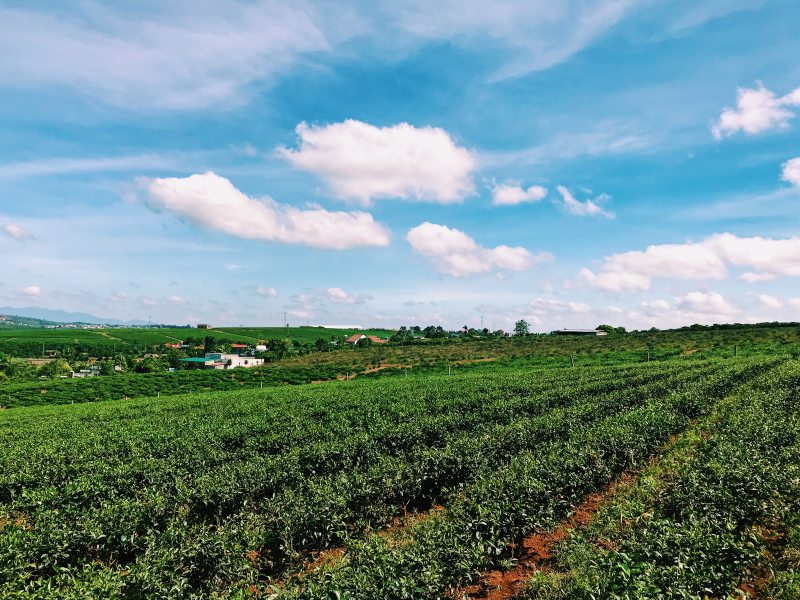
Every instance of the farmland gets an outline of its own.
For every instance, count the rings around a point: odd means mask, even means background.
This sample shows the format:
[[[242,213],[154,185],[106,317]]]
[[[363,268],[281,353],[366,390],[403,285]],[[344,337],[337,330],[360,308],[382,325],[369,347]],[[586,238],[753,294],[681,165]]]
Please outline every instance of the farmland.
[[[618,365],[675,359],[690,361],[717,358],[770,356],[800,353],[800,328],[793,326],[753,326],[737,329],[645,332],[603,337],[572,337],[538,336],[499,338],[432,340],[409,345],[391,344],[360,348],[344,348],[332,351],[291,354],[262,368],[224,372],[192,371],[145,373],[129,373],[86,379],[36,379],[32,381],[0,383],[0,408],[45,404],[62,404],[207,391],[252,388],[278,384],[296,384],[368,376],[372,377],[401,376],[422,377],[451,370],[457,372],[491,370],[495,367],[556,368]],[[309,328],[316,336],[319,328]]]
[[[351,335],[355,330],[314,327],[282,327],[205,329],[160,327],[156,328],[53,328],[20,327],[14,328],[0,328],[0,351],[17,356],[39,357],[43,351],[58,351],[68,346],[82,352],[110,355],[116,352],[147,349],[152,347],[184,340],[188,337],[201,338],[208,336],[216,340],[252,343],[262,340],[290,338],[300,343],[314,343],[318,338],[342,337]],[[362,333],[386,337],[391,334],[389,330],[371,329]]]
[[[419,371],[410,377],[378,377],[291,387],[272,387],[58,406],[16,408],[0,415],[0,590],[9,597],[154,597],[419,598],[481,597],[491,592],[488,573],[514,570],[526,537],[559,526],[586,497],[635,472],[628,505],[622,496],[606,508],[656,516],[630,520],[643,525],[603,533],[613,541],[597,547],[595,529],[585,532],[586,542],[570,541],[542,572],[530,564],[517,592],[535,597],[611,597],[636,588],[642,597],[658,597],[662,590],[685,596],[732,593],[763,567],[768,537],[753,533],[768,529],[788,539],[795,526],[798,436],[797,392],[800,364],[788,354],[706,358],[692,356],[571,368],[519,364],[519,359],[483,364],[449,377],[440,370]],[[677,560],[703,559],[702,567],[681,578],[672,564],[653,557],[672,547]],[[690,555],[698,547],[686,532],[713,540],[718,533],[731,542],[731,553],[713,552],[712,540],[700,558]],[[783,572],[771,585],[791,589],[794,565],[782,555],[775,560]],[[672,470],[648,473],[661,455]],[[736,453],[736,431],[743,432],[744,449]],[[595,528],[615,519],[599,514]]]

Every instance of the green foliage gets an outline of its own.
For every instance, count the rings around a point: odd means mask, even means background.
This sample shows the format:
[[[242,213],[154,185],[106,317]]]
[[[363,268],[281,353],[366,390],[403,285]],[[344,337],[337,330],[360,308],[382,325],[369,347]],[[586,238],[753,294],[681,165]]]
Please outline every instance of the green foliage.
[[[0,595],[158,597],[248,596],[251,585],[265,592],[271,583],[284,582],[287,596],[371,598],[443,597],[449,586],[469,579],[480,568],[505,559],[508,545],[536,526],[556,522],[583,496],[652,454],[668,437],[708,410],[712,402],[774,364],[774,361],[680,361],[575,369],[498,368],[459,375],[371,380],[77,405],[27,408],[0,413]],[[411,507],[423,511],[439,503],[447,507],[410,528],[402,545],[375,533]],[[348,562],[295,578],[313,551],[343,545],[348,547]],[[250,376],[256,369],[209,373],[209,377]],[[157,379],[160,374],[100,378],[96,381]]]
[[[524,320],[518,320],[515,324],[514,335],[521,336],[525,336],[529,334],[529,324]]]
[[[733,597],[740,583],[760,580],[768,567],[764,562],[765,556],[780,557],[771,568],[786,565],[770,585],[765,597],[796,598],[798,561],[792,562],[792,528],[800,513],[800,406],[796,405],[800,370],[798,363],[789,363],[741,387],[738,392],[718,405],[711,417],[699,423],[688,445],[680,446],[665,466],[659,466],[628,494],[601,514],[589,530],[573,538],[558,555],[562,575],[531,582],[530,598],[654,598]],[[782,551],[778,542],[785,530],[788,549]]]
[[[626,327],[616,327],[606,324],[600,324],[596,329],[600,330],[605,331],[610,334],[623,334],[627,332]]]

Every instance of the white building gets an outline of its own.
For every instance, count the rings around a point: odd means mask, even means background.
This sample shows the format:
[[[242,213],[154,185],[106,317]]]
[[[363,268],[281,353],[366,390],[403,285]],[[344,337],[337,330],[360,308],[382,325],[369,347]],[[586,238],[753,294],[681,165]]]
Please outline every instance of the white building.
[[[260,366],[264,364],[264,359],[260,359],[248,356],[244,356],[236,354],[210,353],[206,353],[203,358],[189,358],[181,359],[182,362],[193,363],[201,363],[205,369],[228,369],[240,367],[248,368]]]
[[[206,353],[204,357],[208,360],[205,364],[205,368],[223,369],[227,369],[239,367],[252,367],[264,365],[264,359],[258,359],[253,357],[243,356],[236,354]]]

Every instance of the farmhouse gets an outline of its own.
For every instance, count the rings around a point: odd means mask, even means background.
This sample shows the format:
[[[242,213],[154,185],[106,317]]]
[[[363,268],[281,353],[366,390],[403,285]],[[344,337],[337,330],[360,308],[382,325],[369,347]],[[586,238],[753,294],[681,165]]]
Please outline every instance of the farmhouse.
[[[206,353],[204,357],[185,358],[180,360],[183,362],[197,364],[202,364],[205,369],[230,369],[240,367],[249,368],[263,365],[265,360],[236,354],[210,353]]]
[[[211,326],[208,324],[202,323],[198,323],[197,325],[197,329],[203,329],[208,330],[206,329],[211,329]]]
[[[603,336],[607,335],[607,331],[599,329],[568,329],[563,329],[550,332],[554,335],[566,335],[589,336]]]

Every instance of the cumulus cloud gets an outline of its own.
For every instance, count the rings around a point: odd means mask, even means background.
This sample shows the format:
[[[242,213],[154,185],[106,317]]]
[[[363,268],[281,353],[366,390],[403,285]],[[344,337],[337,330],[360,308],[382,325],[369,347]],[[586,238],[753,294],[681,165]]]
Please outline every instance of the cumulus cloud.
[[[291,162],[296,167],[313,173],[326,181],[338,198],[358,202],[368,207],[374,199],[387,198],[428,201],[446,204],[458,202],[474,192],[472,173],[476,165],[476,159],[470,151],[457,145],[445,130],[435,127],[415,127],[407,123],[384,127],[378,127],[356,120],[349,119],[344,122],[318,126],[299,124],[296,129],[299,140],[299,149],[278,148],[278,154]]]
[[[22,292],[25,296],[32,298],[36,298],[41,296],[41,290],[39,286],[31,285],[33,286],[28,286],[23,289]]]
[[[535,255],[524,248],[501,245],[494,248],[483,247],[472,238],[460,230],[426,222],[408,231],[406,238],[415,251],[429,260],[436,270],[457,277],[463,277],[487,272],[497,269],[503,269],[519,271],[530,269],[538,263],[552,258],[547,252]]]
[[[16,240],[21,241],[29,238],[29,234],[21,227],[15,224],[7,224],[2,227],[2,232],[6,235]]]
[[[771,308],[773,309],[780,308],[784,305],[782,301],[772,296],[765,294],[760,294],[757,296],[760,305],[766,308]]]
[[[693,291],[678,300],[678,306],[681,310],[691,313],[721,317],[732,316],[740,311],[731,305],[721,294],[714,292],[709,292]]]
[[[741,131],[751,135],[777,128],[787,128],[795,113],[788,108],[800,105],[800,87],[782,97],[778,97],[760,83],[757,88],[738,88],[737,93],[737,107],[724,109],[718,121],[712,128],[712,133],[717,140],[723,137],[729,137]]]
[[[492,204],[496,206],[509,206],[529,202],[536,202],[545,198],[547,194],[547,188],[537,185],[531,186],[526,189],[517,184],[509,183],[495,185],[492,190]]]
[[[263,297],[275,297],[278,295],[277,291],[274,287],[270,287],[261,285],[258,285],[255,290],[256,294]]]
[[[606,194],[602,194],[594,199],[588,199],[584,202],[578,201],[566,187],[558,185],[557,189],[562,198],[564,209],[570,214],[578,216],[601,216],[610,219],[616,218],[613,213],[605,210],[598,204],[607,201],[610,197]]]
[[[788,301],[789,305],[793,308],[800,310],[800,298],[793,298]]]
[[[795,186],[800,187],[800,157],[789,160],[783,164],[782,177],[783,180]]]
[[[720,280],[727,277],[729,266],[742,267],[751,269],[739,277],[746,281],[760,281],[783,276],[800,276],[800,237],[777,239],[758,237],[743,238],[729,233],[713,235],[698,243],[653,245],[642,251],[633,251],[606,256],[598,273],[586,268],[580,271],[579,278],[590,286],[610,292],[641,291],[650,289],[652,279],[657,277],[664,278],[707,280]]]
[[[354,298],[344,290],[341,288],[336,287],[332,288],[327,288],[327,296],[329,300],[335,303],[348,304],[352,304],[356,302],[356,299]]]
[[[778,277],[772,273],[757,273],[748,271],[741,274],[738,278],[740,280],[749,283],[755,283],[774,280]]]
[[[161,178],[140,180],[146,192],[144,203],[154,211],[168,211],[184,221],[207,229],[219,231],[241,238],[305,245],[316,248],[341,249],[365,246],[386,246],[389,242],[389,232],[384,226],[374,221],[370,214],[363,212],[332,212],[319,208],[303,210],[276,202],[270,198],[254,199],[241,192],[227,179],[210,172],[183,178]]]
[[[672,302],[662,299],[643,301],[638,308],[630,311],[626,316],[632,321],[645,328],[653,326],[666,327],[672,327],[681,326],[693,323],[707,324],[723,322],[728,322],[741,311],[730,303],[719,293],[712,291],[692,291],[685,295],[674,298]]]

